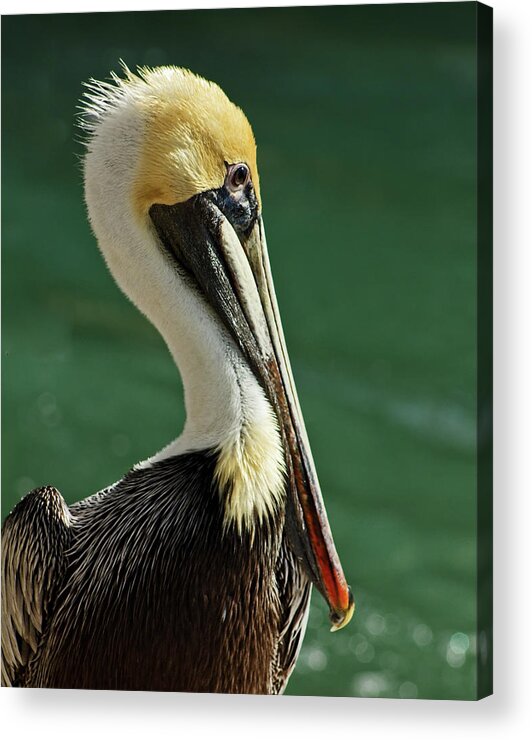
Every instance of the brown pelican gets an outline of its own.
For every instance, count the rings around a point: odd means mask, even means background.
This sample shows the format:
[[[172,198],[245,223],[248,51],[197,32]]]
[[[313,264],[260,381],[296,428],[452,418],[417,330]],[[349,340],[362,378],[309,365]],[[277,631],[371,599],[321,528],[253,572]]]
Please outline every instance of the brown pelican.
[[[84,115],[88,136],[84,169],[86,200],[90,221],[105,260],[118,285],[162,334],[182,376],[187,417],[182,435],[156,455],[139,464],[115,484],[69,508],[55,487],[38,488],[24,497],[5,521],[3,542],[2,646],[4,684],[18,686],[275,694],[283,690],[295,664],[306,625],[312,582],[329,605],[333,631],[348,623],[355,608],[332,539],[294,385],[273,288],[264,232],[254,136],[245,116],[216,85],[182,69],[165,67],[88,84]]]

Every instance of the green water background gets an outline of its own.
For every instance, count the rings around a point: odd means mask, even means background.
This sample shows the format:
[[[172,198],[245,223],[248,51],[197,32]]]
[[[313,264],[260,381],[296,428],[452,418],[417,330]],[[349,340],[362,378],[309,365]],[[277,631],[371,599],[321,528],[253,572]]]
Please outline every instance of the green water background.
[[[246,111],[257,136],[265,221],[274,277],[300,397],[336,543],[358,603],[353,623],[339,634],[328,633],[326,606],[315,594],[304,647],[287,693],[465,699],[475,697],[476,471],[476,376],[475,3],[454,4],[11,17],[3,19],[3,280],[3,423],[2,516],[33,486],[52,482],[71,503],[120,478],[131,465],[156,451],[179,433],[184,417],[179,376],[160,337],[119,292],[103,264],[86,219],[74,115],[84,79],[106,77],[122,57],[129,65],[178,64],[216,81]]]

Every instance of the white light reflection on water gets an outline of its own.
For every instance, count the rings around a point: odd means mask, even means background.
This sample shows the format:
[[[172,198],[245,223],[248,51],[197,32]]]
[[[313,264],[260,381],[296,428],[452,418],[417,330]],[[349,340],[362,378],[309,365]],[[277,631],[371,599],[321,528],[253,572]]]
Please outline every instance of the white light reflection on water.
[[[307,662],[310,669],[314,671],[319,671],[324,670],[327,665],[328,660],[325,652],[320,648],[315,647],[309,650],[307,657]]]
[[[365,641],[359,644],[355,650],[355,655],[358,660],[362,663],[368,663],[372,662],[375,656],[375,650],[369,642]]]
[[[349,641],[349,648],[354,654],[358,661],[362,663],[369,663],[375,658],[375,650],[373,646],[364,635],[360,633],[357,633],[351,637]]]
[[[418,689],[415,683],[411,681],[405,681],[400,685],[399,690],[399,697],[403,699],[413,699],[417,698],[418,694]]]
[[[371,613],[366,620],[366,628],[371,635],[380,635],[386,631],[386,623],[385,618],[381,615],[377,613]]]
[[[316,672],[322,671],[327,667],[328,659],[326,652],[321,647],[315,646],[311,646],[307,647],[303,647],[296,665],[296,669],[298,672],[305,673],[309,671]]]
[[[390,689],[390,680],[386,674],[377,672],[364,672],[356,675],[353,681],[353,692],[355,696],[375,698],[388,693]]]
[[[463,633],[459,632],[454,634],[453,634],[448,643],[446,653],[446,659],[449,665],[454,668],[459,668],[463,666],[465,662],[467,653],[470,646],[470,641],[468,636]]]
[[[474,686],[476,637],[467,631],[443,631],[405,611],[394,614],[381,609],[369,606],[370,599],[362,593],[358,600],[369,607],[360,609],[353,625],[357,631],[346,631],[330,637],[325,634],[326,615],[318,600],[311,610],[308,633],[295,671],[306,676],[306,681],[319,685],[331,671],[347,680],[351,695],[363,697],[392,697],[405,699],[436,698],[435,676],[454,697],[468,696]]]
[[[429,646],[433,639],[433,634],[431,629],[427,625],[419,623],[415,626],[412,633],[413,638],[415,643],[420,647],[424,647]]]

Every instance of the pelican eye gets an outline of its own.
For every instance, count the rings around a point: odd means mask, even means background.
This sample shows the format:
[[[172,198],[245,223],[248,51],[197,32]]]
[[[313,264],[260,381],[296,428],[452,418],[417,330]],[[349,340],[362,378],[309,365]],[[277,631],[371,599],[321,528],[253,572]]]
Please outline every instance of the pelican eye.
[[[230,190],[235,191],[242,189],[249,182],[250,176],[250,172],[248,166],[243,163],[233,165],[229,166],[226,182]]]

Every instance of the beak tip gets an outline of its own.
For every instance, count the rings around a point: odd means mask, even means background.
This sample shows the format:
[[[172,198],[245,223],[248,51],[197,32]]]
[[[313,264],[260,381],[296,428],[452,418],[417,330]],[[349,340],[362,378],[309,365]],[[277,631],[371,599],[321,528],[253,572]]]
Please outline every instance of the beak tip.
[[[335,611],[331,610],[330,615],[331,624],[330,631],[335,632],[346,626],[351,620],[355,610],[355,604],[353,595],[350,587],[348,588],[349,598],[347,608]]]

